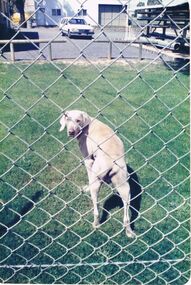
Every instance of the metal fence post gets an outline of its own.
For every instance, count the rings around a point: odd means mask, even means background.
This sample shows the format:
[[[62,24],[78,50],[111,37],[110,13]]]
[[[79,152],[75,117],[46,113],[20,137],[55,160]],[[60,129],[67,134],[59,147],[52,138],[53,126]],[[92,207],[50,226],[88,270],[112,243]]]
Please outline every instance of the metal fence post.
[[[14,43],[12,42],[10,42],[10,48],[11,56],[11,60],[14,64],[15,61],[15,57],[14,48]]]
[[[143,44],[141,43],[139,43],[139,60],[142,60],[143,59],[142,52],[143,48]]]
[[[49,60],[52,61],[52,47],[51,42],[48,47],[49,53]]]
[[[108,58],[109,60],[112,59],[112,41],[109,42],[109,47]]]

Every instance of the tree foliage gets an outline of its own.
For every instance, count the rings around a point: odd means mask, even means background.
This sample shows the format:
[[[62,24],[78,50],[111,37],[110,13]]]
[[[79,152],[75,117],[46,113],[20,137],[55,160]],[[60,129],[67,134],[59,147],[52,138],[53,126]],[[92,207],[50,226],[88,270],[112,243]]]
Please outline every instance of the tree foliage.
[[[20,15],[20,20],[19,24],[21,24],[25,22],[25,13],[24,8],[25,4],[25,0],[9,0],[10,10],[10,12],[11,16],[14,12],[18,12]],[[26,26],[26,23],[23,25]]]

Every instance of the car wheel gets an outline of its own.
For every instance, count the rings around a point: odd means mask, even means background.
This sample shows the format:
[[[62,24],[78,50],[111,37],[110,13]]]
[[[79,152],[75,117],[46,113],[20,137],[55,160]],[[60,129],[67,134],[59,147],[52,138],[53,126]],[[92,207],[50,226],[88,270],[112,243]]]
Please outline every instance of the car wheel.
[[[69,29],[68,32],[68,37],[71,38],[71,34]]]

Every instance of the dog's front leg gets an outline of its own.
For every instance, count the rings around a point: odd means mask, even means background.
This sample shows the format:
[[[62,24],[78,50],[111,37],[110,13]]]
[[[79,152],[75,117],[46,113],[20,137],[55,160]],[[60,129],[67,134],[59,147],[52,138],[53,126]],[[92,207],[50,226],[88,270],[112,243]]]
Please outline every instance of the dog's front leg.
[[[94,161],[93,159],[87,158],[89,159],[85,159],[84,164],[85,162],[86,172],[87,170],[89,184],[84,186],[83,188],[83,192],[88,192],[90,191],[90,187],[89,187],[90,185],[92,172],[92,168]]]
[[[101,184],[101,182],[96,176],[92,175],[91,178],[90,184],[89,186],[92,200],[93,204],[94,218],[93,227],[94,229],[98,227],[99,225],[99,217],[98,200],[98,195]]]
[[[93,208],[94,218],[93,227],[94,229],[98,227],[99,225],[99,218],[98,199],[98,195],[101,184],[101,180],[98,179],[97,175],[97,171],[96,167],[93,167],[95,161],[92,159],[85,159],[85,164],[88,176],[89,181],[89,185],[84,187],[83,190],[84,192],[90,191],[91,197],[93,204]]]

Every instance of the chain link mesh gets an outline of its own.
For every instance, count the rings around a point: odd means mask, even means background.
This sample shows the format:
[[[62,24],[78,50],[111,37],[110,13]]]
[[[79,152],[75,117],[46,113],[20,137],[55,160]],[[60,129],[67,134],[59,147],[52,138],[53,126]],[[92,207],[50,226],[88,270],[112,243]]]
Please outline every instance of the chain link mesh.
[[[175,43],[184,41],[184,45],[189,46],[189,38],[184,36],[189,27],[189,21],[184,25],[178,23],[169,15],[170,25],[175,26],[175,30],[168,28],[171,33],[170,40],[162,42],[145,34],[148,27],[153,27],[157,19],[162,17],[173,2],[161,3],[162,11],[148,23],[139,20],[127,7],[132,5],[132,1],[115,1],[122,7],[119,13],[115,15],[103,25],[97,23],[91,14],[86,15],[96,25],[96,33],[91,41],[62,38],[57,22],[42,7],[43,1],[35,1],[35,9],[26,23],[39,13],[57,27],[52,29],[35,28],[32,34],[39,30],[47,41],[40,43],[22,28],[23,24],[15,26],[7,10],[1,7],[0,20],[14,27],[15,31],[5,43],[1,42],[0,59],[1,130],[0,134],[1,142],[1,196],[0,279],[2,283],[39,283],[98,284],[184,284],[189,280],[190,269],[189,186],[189,56],[170,51]],[[65,133],[59,133],[59,120],[64,111],[69,109],[80,109],[108,124],[122,139],[125,145],[131,191],[131,207],[134,211],[136,239],[128,239],[123,230],[120,198],[111,185],[104,185],[99,197],[102,225],[96,230],[92,229],[93,213],[90,195],[81,191],[83,185],[87,183],[87,176],[84,166],[84,162],[75,140],[67,138]],[[132,24],[124,30],[111,27],[113,21],[119,18],[125,12]],[[10,44],[20,39],[29,41],[24,50],[14,43],[15,62],[11,61]],[[73,12],[73,17],[83,10],[90,0],[76,2],[77,12]],[[112,58],[108,61],[105,41],[112,44]],[[138,60],[141,40],[144,44],[141,48],[143,60]],[[52,55],[47,54],[51,45]]]

